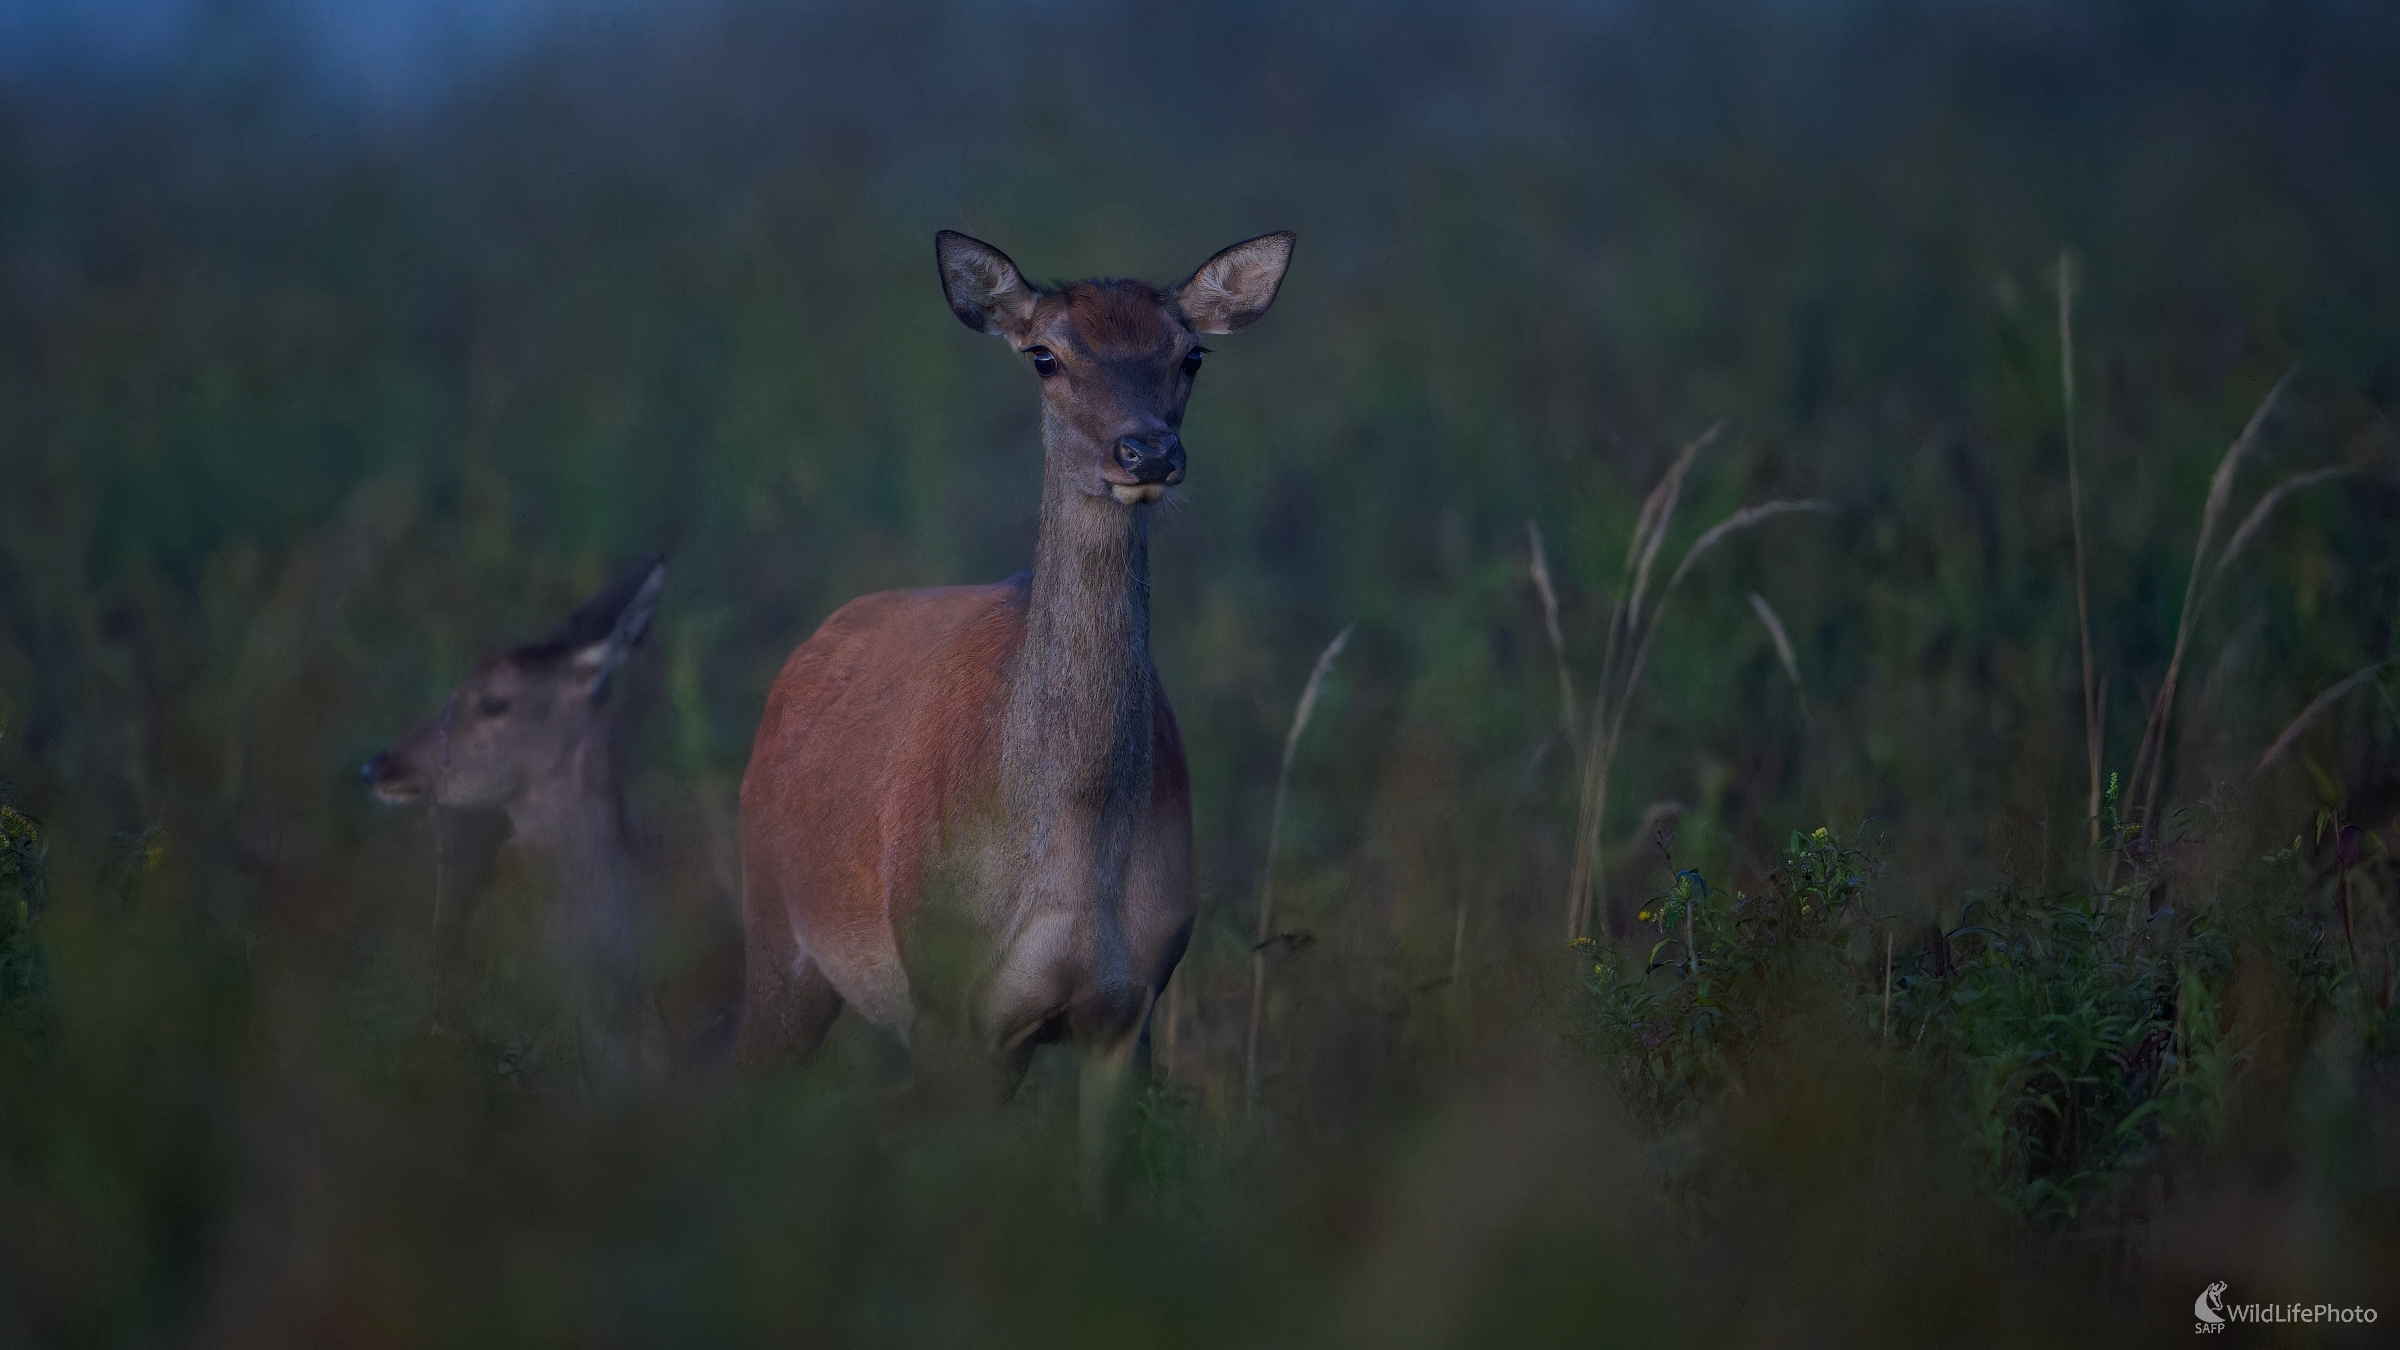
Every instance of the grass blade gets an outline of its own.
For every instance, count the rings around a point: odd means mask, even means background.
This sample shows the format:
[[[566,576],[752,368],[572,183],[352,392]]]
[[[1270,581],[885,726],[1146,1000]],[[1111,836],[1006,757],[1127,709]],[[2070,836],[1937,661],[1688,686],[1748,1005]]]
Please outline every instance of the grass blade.
[[[2214,475],[2205,506],[2169,666],[2153,704],[2127,785],[2129,797],[2137,792],[2142,795],[2141,828],[2147,831],[2152,820],[2163,774],[2167,735],[2181,667],[2197,618],[2201,596],[2200,583],[2211,539],[2229,501],[2232,484],[2241,463],[2255,445],[2267,417],[2295,375],[2298,367],[2293,367],[2270,389],[2223,457]]]
[[[1605,815],[1607,761],[1614,747],[1603,747],[1601,729],[1612,721],[1610,707],[1622,705],[1622,693],[1612,700],[1624,638],[1639,625],[1652,569],[1680,497],[1681,488],[1697,456],[1720,435],[1725,424],[1720,420],[1684,447],[1642,503],[1629,547],[1621,595],[1612,608],[1581,766],[1576,847],[1570,878],[1566,928],[1570,941],[1581,936],[1588,903],[1603,869],[1598,832]]]
[[[1627,628],[1638,628],[1651,571],[1679,500],[1682,486],[1698,454],[1718,437],[1725,424],[1719,420],[1686,446],[1643,504],[1628,561],[1632,573],[1627,602]]]
[[[2286,497],[2302,489],[2346,474],[2349,470],[2342,465],[2291,475],[2262,497],[2234,532],[2211,572],[2203,592],[2203,599],[2245,546],[2263,527],[2275,507]]]
[[[1652,639],[1668,601],[1693,566],[1724,539],[1783,514],[1830,510],[1825,503],[1797,500],[1779,500],[1743,508],[1705,532],[1687,551],[1661,590],[1647,624],[1639,626],[1631,661],[1612,699],[1605,683],[1589,734],[1577,838],[1576,864],[1571,879],[1567,927],[1570,940],[1581,936],[1593,882],[1600,868],[1600,831],[1604,822],[1610,769],[1620,741],[1625,713],[1638,689]],[[1623,630],[1631,638],[1637,630],[1630,619]]]
[[[1255,944],[1252,953],[1252,986],[1244,1059],[1245,1102],[1254,1109],[1257,1097],[1257,1066],[1264,996],[1266,948],[1273,935],[1273,886],[1280,844],[1280,824],[1296,749],[1335,661],[1356,628],[1355,623],[1343,628],[1320,654],[1297,705],[1287,737],[1270,818],[1270,833],[1262,877]]]
[[[1689,548],[1661,592],[1649,625],[1641,632],[1607,736],[1609,749],[1612,753],[1621,730],[1625,711],[1640,683],[1652,641],[1668,601],[1697,562],[1725,539],[1781,515],[1805,512],[1827,512],[1831,507],[1817,501],[1784,499],[1742,508],[1706,532]]]
[[[2380,660],[2356,672],[2323,691],[2287,726],[2261,757],[2254,771],[2254,775],[2263,771],[2288,748],[2317,716],[2360,684],[2373,677],[2388,663]]]
[[[1673,592],[1695,564],[1725,538],[1780,515],[1807,512],[1829,512],[1832,508],[1826,503],[1810,500],[1782,499],[1742,508],[1703,534],[1687,552],[1661,593],[1660,613],[1667,596]],[[1653,630],[1657,615],[1653,614]]]
[[[2255,446],[2264,423],[2297,372],[2295,367],[2286,372],[2267,393],[2223,457],[2212,479],[2210,491],[2204,507],[2199,539],[2195,552],[2192,581],[2196,582],[2209,543],[2229,501],[2233,482],[2241,462]],[[2191,588],[2187,582],[2187,597]]]
[[[1805,690],[1798,671],[1794,649],[1779,617],[1766,599],[1760,593],[1753,591],[1748,596],[1751,607],[1769,634],[1782,664],[1797,693],[1805,702]]]
[[[1547,635],[1553,650],[1561,691],[1562,722],[1571,749],[1579,762],[1583,754],[1576,699],[1564,644],[1558,601],[1546,560],[1544,541],[1537,524],[1529,520],[1527,524],[1531,577],[1541,602]]]
[[[2061,250],[2057,284],[2063,418],[2069,473],[2071,526],[2073,542],[2089,792],[2087,815],[2090,847],[2098,847],[2104,709],[2096,678],[2090,627],[2086,551],[2082,520],[2079,459],[2076,433],[2072,314],[2072,274],[2068,252]]]

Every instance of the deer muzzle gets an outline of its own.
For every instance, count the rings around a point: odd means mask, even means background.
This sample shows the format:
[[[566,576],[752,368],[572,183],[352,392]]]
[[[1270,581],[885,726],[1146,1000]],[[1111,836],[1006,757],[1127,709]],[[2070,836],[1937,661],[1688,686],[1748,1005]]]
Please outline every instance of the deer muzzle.
[[[1170,431],[1149,435],[1123,437],[1112,452],[1113,467],[1131,481],[1121,481],[1114,475],[1109,476],[1111,494],[1123,504],[1154,503],[1162,498],[1166,488],[1179,484],[1184,478],[1185,454],[1179,435]]]
[[[378,799],[390,804],[403,804],[414,801],[423,795],[424,785],[417,775],[409,772],[388,750],[375,755],[361,766],[360,777]]]

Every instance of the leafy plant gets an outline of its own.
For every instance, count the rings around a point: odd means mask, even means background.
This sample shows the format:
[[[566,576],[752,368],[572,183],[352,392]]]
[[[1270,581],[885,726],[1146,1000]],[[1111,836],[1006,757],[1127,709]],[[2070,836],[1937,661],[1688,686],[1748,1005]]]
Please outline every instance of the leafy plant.
[[[1682,869],[1638,916],[1657,933],[1641,960],[1620,958],[1586,939],[1584,1037],[1617,1065],[1627,1092],[1663,1121],[1686,1115],[1738,1085],[1746,1065],[1784,1045],[1780,1029],[1801,1009],[1831,1002],[1859,1045],[1877,1044],[1925,1085],[1985,1173],[1994,1200],[2029,1219],[2072,1220],[2092,1198],[2116,1189],[2175,1132],[2207,1130],[2221,1113],[2231,1056],[2218,1012],[2232,966],[2231,947],[2213,918],[2150,906],[2160,884],[2158,852],[2129,822],[2109,822],[2133,870],[2116,892],[2051,896],[2002,891],[1969,899],[1958,927],[1928,933],[1921,947],[1900,954],[1889,930],[1876,943],[1866,901],[1884,864],[1863,837],[1794,832],[1763,895],[1715,889],[1697,870]],[[2186,831],[2206,813],[2184,812],[2174,817]]]
[[[27,1031],[42,1024],[49,986],[48,966],[35,932],[44,894],[44,838],[35,822],[9,805],[0,802],[0,1024]]]
[[[2221,1076],[2223,1048],[2212,1008],[2231,967],[2230,949],[2212,922],[2102,896],[2032,897],[2005,892],[1969,901],[1961,927],[1929,938],[1925,961],[1894,991],[1897,1016],[1920,1027],[1908,1051],[1925,1059],[1944,1085],[2001,1203],[2029,1217],[2072,1218],[2092,1192],[2114,1188],[2154,1149],[2163,1133],[2195,1118],[2217,1097],[2213,1087],[2187,1103],[2178,1092],[2196,1072],[2212,1083]]]
[[[1773,1040],[1772,1029],[1791,1009],[1781,995],[1804,962],[1846,983],[1865,978],[1864,945],[1846,940],[1863,934],[1858,915],[1882,862],[1858,835],[1844,841],[1821,827],[1805,836],[1794,830],[1766,891],[1756,896],[1713,888],[1696,868],[1677,870],[1669,886],[1652,897],[1636,918],[1658,933],[1641,962],[1611,957],[1608,949],[1585,937],[1574,945],[1592,959],[1583,983],[1588,996],[1586,1038],[1618,1058],[1628,1091],[1661,1115],[1679,1114],[1733,1083],[1746,1059]]]
[[[2400,1011],[2395,1011],[2395,981],[2400,975],[2400,936],[2393,932],[2388,899],[2400,874],[2400,864],[2378,833],[2346,823],[2339,811],[2329,806],[2319,811],[2313,840],[2296,836],[2289,845],[2260,860],[2279,886],[2291,889],[2300,902],[2269,910],[2270,922],[2263,935],[2298,999],[2297,1015],[2303,1026],[2325,1013],[2341,1021],[2370,1059],[2400,1054]],[[2370,906],[2366,898],[2380,892],[2385,903]],[[2319,856],[2310,859],[2312,842]]]

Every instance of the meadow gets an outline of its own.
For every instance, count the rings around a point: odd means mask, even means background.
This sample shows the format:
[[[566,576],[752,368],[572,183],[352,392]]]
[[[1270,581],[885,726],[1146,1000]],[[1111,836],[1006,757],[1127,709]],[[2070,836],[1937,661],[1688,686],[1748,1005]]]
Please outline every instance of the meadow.
[[[2190,1337],[2194,1297],[2400,1307],[2400,86],[2400,16],[2358,3],[1526,3],[1504,6],[723,3],[602,9],[400,99],[328,87],[273,5],[221,5],[156,69],[19,69],[0,85],[0,1345],[915,1345],[2130,1344]],[[680,863],[672,905],[700,931],[739,885],[735,796],[768,680],[820,618],[866,590],[1000,579],[1028,565],[1040,468],[1035,396],[1013,361],[945,312],[930,253],[939,227],[992,240],[1038,277],[1181,276],[1225,243],[1289,227],[1300,244],[1274,313],[1212,354],[1185,424],[1191,479],[1153,534],[1155,653],[1192,757],[1202,916],[1160,1016],[1106,1216],[1076,1198],[1071,1065],[1045,1056],[1008,1106],[927,1112],[894,1090],[893,1050],[848,1016],[813,1062],[601,1107],[557,1082],[508,954],[530,884],[488,826],[376,805],[357,772],[486,652],[539,635],[631,560],[663,550],[670,578],[640,670],[632,801]],[[432,1018],[433,911],[476,892],[487,915],[468,1020]],[[2375,1344],[2377,1326],[2283,1326],[2276,1344]]]

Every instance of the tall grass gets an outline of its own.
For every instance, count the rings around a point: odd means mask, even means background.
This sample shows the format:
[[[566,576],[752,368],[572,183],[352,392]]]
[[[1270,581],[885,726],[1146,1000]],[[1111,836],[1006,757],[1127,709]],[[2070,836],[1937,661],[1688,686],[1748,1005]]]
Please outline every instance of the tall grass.
[[[1570,873],[1566,909],[1566,936],[1570,942],[1585,936],[1594,901],[1605,900],[1605,862],[1601,840],[1614,761],[1621,743],[1627,710],[1638,694],[1656,633],[1671,598],[1696,563],[1724,539],[1783,514],[1827,510],[1821,502],[1782,499],[1740,509],[1701,534],[1687,549],[1663,585],[1651,592],[1652,573],[1694,461],[1724,428],[1719,422],[1684,447],[1642,503],[1624,563],[1620,597],[1611,607],[1604,649],[1579,765],[1580,780],[1574,859]],[[1535,571],[1549,607],[1546,564]],[[1561,681],[1567,687],[1562,656]]]
[[[1355,624],[1343,628],[1321,651],[1300,696],[1285,739],[1269,821],[1268,843],[1261,873],[1255,937],[1251,947],[1251,978],[1243,1057],[1244,1098],[1249,1107],[1256,1108],[1259,1078],[1258,1065],[1265,1010],[1268,947],[1275,941],[1274,885],[1280,850],[1282,820],[1297,748],[1336,660],[1354,632]]]
[[[1538,524],[1530,520],[1526,522],[1529,557],[1529,572],[1542,608],[1544,632],[1554,659],[1559,684],[1560,728],[1574,762],[1581,764],[1584,749],[1582,727],[1559,612],[1559,602],[1548,564],[1546,547]]]
[[[2078,447],[2073,332],[2073,297],[2070,255],[2062,249],[2058,260],[2056,278],[2062,417],[2067,453],[2078,638],[2081,661],[2084,730],[2088,780],[2087,818],[2089,843],[2095,850],[2099,842],[2105,706],[2103,690],[2095,671],[2091,636],[2088,568],[2084,535],[2084,515]]]
[[[1750,605],[1773,644],[1778,660],[1791,684],[1805,720],[1808,716],[1806,686],[1800,674],[1796,652],[1783,622],[1769,601],[1760,592],[1752,591],[1748,596]]]
[[[2318,716],[2353,690],[2381,673],[2389,663],[2380,661],[2351,674],[2322,691],[2287,725],[2262,754],[2253,770],[2254,774],[2263,772],[2286,751],[2299,736]]]
[[[2259,440],[2264,425],[2296,372],[2287,371],[2270,389],[2218,463],[2204,505],[2167,670],[2152,704],[2128,779],[2129,794],[2139,800],[2140,827],[2154,828],[2158,798],[2166,772],[2167,740],[2184,660],[2204,605],[2225,570],[2255,536],[2275,506],[2300,488],[2339,476],[2340,468],[2305,471],[2288,477],[2262,495],[2209,565],[2211,545],[2230,501],[2237,472]]]

